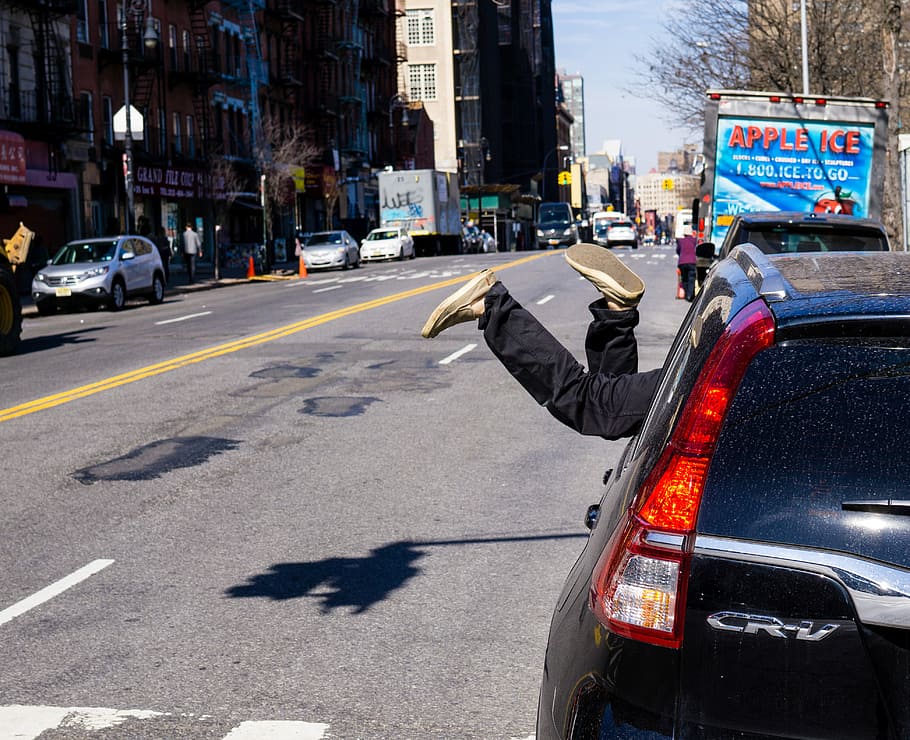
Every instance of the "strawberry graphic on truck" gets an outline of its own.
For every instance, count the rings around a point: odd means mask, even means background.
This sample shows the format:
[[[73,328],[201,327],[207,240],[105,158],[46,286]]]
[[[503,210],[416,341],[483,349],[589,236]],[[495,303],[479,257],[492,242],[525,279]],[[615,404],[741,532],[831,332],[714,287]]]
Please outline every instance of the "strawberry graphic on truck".
[[[849,215],[855,215],[857,203],[854,199],[851,191],[845,190],[840,186],[836,186],[833,192],[831,191],[824,193],[816,200],[813,211],[817,213],[829,213]]]

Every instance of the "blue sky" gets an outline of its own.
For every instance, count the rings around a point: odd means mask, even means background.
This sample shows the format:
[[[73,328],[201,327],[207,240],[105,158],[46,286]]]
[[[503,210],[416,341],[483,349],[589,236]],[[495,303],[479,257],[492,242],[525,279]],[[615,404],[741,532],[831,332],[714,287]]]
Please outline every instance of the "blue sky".
[[[624,90],[631,85],[638,62],[633,58],[637,54],[645,56],[661,32],[665,12],[676,0],[552,0],[556,61],[556,67],[572,74],[581,74],[584,79],[586,129],[586,146],[588,153],[600,151],[606,139],[621,139],[625,156],[635,156],[639,174],[657,166],[657,151],[674,151],[684,143],[691,143],[697,137],[683,129],[675,129],[667,122],[665,109],[645,98],[634,96]]]

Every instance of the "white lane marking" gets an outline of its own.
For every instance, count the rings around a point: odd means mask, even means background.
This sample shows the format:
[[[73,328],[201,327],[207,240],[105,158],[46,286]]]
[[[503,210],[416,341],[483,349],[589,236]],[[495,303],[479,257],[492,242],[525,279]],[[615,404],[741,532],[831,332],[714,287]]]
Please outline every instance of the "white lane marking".
[[[319,289],[313,291],[314,294],[319,293],[326,292],[342,288],[342,285],[334,285]]]
[[[223,740],[321,740],[330,726],[326,724],[298,721],[244,721],[225,736]]]
[[[99,707],[69,707],[10,705],[0,707],[0,740],[35,740],[46,731],[55,729],[66,730],[99,731],[115,727],[129,720],[144,720],[173,715],[156,711],[132,709],[121,710]],[[224,736],[223,740],[323,740],[330,726],[325,723],[297,721],[268,721],[244,721]]]
[[[477,347],[477,343],[472,343],[441,360],[440,360],[438,364],[443,365],[449,364],[463,355],[473,350]]]
[[[47,586],[34,594],[7,608],[0,612],[0,625],[10,621],[16,617],[21,615],[33,608],[51,599],[112,564],[115,560],[105,559],[97,559],[67,576]]]
[[[155,322],[155,325],[161,325],[179,322],[194,318],[210,315],[213,312],[209,311],[204,311],[206,312],[197,313],[184,316],[172,319]]]
[[[162,715],[163,713],[145,710],[121,710],[87,707],[65,707],[12,705],[0,707],[0,740],[33,740],[47,730],[58,728],[69,728],[91,730],[100,730],[116,726],[130,719],[146,719]]]
[[[548,295],[536,302],[536,305],[543,305],[547,303],[552,300],[555,296],[553,294],[549,294],[551,295]]]

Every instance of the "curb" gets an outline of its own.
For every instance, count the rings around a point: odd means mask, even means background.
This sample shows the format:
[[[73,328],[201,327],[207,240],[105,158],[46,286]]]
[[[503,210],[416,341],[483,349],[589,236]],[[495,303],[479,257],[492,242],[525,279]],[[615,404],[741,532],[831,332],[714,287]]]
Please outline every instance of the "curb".
[[[220,288],[240,284],[246,284],[259,281],[266,281],[287,280],[296,278],[296,275],[271,274],[273,275],[261,275],[250,278],[221,278],[217,281],[213,279],[203,279],[190,284],[182,284],[166,287],[165,298],[169,295],[190,293]],[[37,309],[30,296],[22,296],[22,318],[39,316]]]

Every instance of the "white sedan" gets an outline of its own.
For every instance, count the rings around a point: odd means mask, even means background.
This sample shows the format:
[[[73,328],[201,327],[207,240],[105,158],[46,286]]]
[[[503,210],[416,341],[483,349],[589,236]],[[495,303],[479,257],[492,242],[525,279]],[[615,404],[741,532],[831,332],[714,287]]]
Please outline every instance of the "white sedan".
[[[395,259],[404,260],[405,258],[412,259],[416,256],[413,239],[405,228],[395,227],[385,227],[372,230],[361,243],[360,256],[363,261],[373,261]]]

